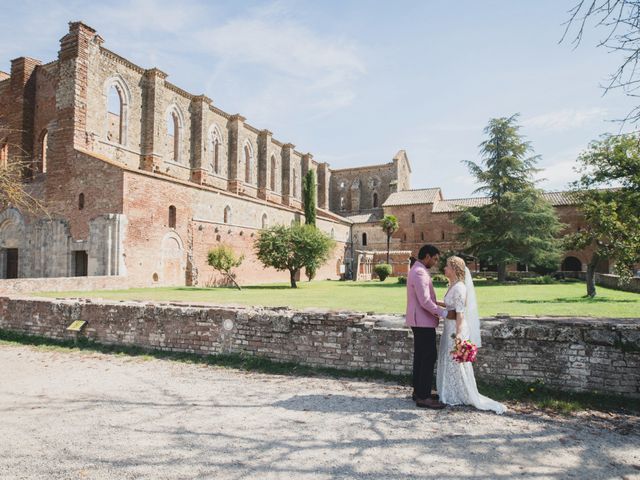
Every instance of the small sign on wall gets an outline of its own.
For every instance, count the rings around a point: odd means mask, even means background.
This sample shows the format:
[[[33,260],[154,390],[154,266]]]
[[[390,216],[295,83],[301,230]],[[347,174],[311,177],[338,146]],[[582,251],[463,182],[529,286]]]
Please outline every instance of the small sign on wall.
[[[80,332],[87,322],[81,320],[77,320],[73,322],[65,329],[68,331],[76,332]]]

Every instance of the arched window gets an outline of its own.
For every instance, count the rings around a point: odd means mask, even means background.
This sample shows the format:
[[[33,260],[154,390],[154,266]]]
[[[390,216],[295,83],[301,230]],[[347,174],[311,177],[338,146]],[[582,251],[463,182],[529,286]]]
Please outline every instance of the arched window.
[[[367,235],[368,234],[364,233],[362,235],[362,244],[363,246],[367,246]]]
[[[441,239],[444,240],[445,240],[445,231],[442,231],[441,234]]]
[[[373,208],[377,208],[378,206],[378,196],[377,192],[374,192],[373,194],[373,198],[372,202]]]
[[[251,184],[252,182],[253,157],[253,151],[251,147],[250,143],[246,143],[244,147],[245,172],[245,183]]]
[[[330,234],[332,239],[336,238],[335,237],[335,231],[333,227],[331,230],[331,234]]]
[[[169,107],[166,113],[166,147],[167,157],[170,161],[179,162],[181,161],[181,146],[183,142],[183,133],[184,123],[183,116],[179,108],[174,104]]]
[[[48,148],[48,131],[45,129],[41,135],[40,148],[40,159],[38,167],[38,171],[43,172],[41,173],[46,173],[47,164]]]
[[[8,163],[8,144],[6,139],[2,140],[0,140],[0,167],[6,167]]]
[[[404,242],[408,241],[407,240],[407,237],[406,232],[404,235],[403,233],[402,240]]]
[[[231,208],[230,206],[226,206],[224,210],[224,214],[223,221],[226,225],[227,224],[231,222]]]
[[[107,131],[107,140],[116,143],[122,143],[122,135],[123,125],[122,121],[123,113],[123,103],[122,94],[115,84],[110,87],[108,95],[108,107],[107,120],[108,124]]]
[[[111,142],[126,145],[127,141],[128,107],[130,103],[130,92],[124,80],[119,75],[108,79],[105,83],[104,92],[106,103],[106,139]]]
[[[340,199],[340,210],[345,210],[345,200],[344,196],[341,196]]]
[[[415,223],[415,213],[412,212],[411,217],[411,223]]]
[[[425,232],[421,232],[421,241],[424,241],[425,238],[424,233]]]
[[[80,193],[78,197],[78,206],[79,210],[83,210],[85,205],[85,197],[84,193]]]
[[[176,207],[172,205],[170,206],[169,207],[169,216],[168,220],[169,224],[169,228],[176,228]]]
[[[266,213],[265,212],[262,216],[262,229],[264,229],[268,228],[268,217]]]
[[[277,164],[276,159],[274,155],[271,156],[270,167],[270,187],[271,191],[275,191],[276,189],[276,174],[277,170],[276,168]]]
[[[210,153],[209,151],[210,165],[211,171],[215,174],[221,174],[221,166],[220,151],[222,142],[222,138],[220,133],[217,127],[213,126],[210,131],[209,138],[209,145]]]

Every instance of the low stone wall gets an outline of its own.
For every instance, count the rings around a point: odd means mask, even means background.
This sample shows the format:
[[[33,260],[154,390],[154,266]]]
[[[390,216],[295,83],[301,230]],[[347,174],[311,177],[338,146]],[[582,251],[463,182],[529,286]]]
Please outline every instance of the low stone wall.
[[[34,278],[0,279],[0,295],[11,295],[38,292],[83,291],[125,289],[139,287],[153,286],[149,284],[132,284],[131,279],[125,276],[83,276],[81,277],[66,277]]]
[[[412,363],[412,333],[402,326],[403,318],[399,316],[377,316],[360,313],[317,310],[294,311],[289,309],[255,308],[190,304],[131,302],[116,302],[69,299],[60,300],[11,297],[0,297],[0,329],[58,339],[73,337],[65,328],[74,320],[82,319],[89,322],[81,335],[100,343],[138,346],[153,349],[201,354],[242,353],[262,356],[278,361],[291,361],[313,366],[326,366],[345,369],[375,369],[398,374],[410,374]],[[475,368],[479,377],[490,381],[508,378],[530,381],[541,380],[554,387],[579,391],[594,390],[640,398],[640,319],[522,318],[483,319],[483,345]]]
[[[633,277],[630,282],[626,284],[619,284],[619,278],[617,275],[596,273],[595,276],[596,285],[614,289],[632,292],[636,293],[640,293],[640,277]],[[586,281],[586,272],[562,272],[566,277],[575,278]]]

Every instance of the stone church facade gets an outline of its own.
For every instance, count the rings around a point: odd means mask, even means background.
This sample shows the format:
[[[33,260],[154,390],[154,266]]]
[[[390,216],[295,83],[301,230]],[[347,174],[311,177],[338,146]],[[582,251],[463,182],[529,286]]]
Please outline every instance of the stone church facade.
[[[254,255],[253,243],[258,231],[266,226],[304,221],[301,181],[309,170],[317,172],[318,227],[336,240],[337,245],[329,261],[317,272],[317,279],[338,278],[345,263],[349,272],[360,252],[386,249],[386,240],[378,224],[385,212],[398,216],[401,227],[392,240],[394,250],[414,253],[425,241],[447,248],[455,246],[452,220],[459,208],[474,199],[445,200],[440,189],[410,190],[411,167],[405,151],[399,151],[390,163],[347,169],[333,169],[288,142],[277,140],[270,131],[253,127],[242,115],[223,112],[208,97],[187,92],[169,82],[167,74],[155,68],[143,69],[104,47],[102,38],[90,26],[74,21],[61,41],[57,59],[45,64],[25,56],[11,61],[11,73],[0,73],[0,163],[20,159],[29,163],[26,189],[46,207],[46,214],[29,215],[12,208],[0,213],[0,278],[117,275],[127,279],[130,285],[206,285],[218,281],[206,261],[208,249],[226,243],[247,257],[237,273],[243,283],[286,281],[288,273],[263,268]],[[580,225],[576,211],[563,194],[548,194],[570,229]],[[566,252],[583,266],[589,252]]]

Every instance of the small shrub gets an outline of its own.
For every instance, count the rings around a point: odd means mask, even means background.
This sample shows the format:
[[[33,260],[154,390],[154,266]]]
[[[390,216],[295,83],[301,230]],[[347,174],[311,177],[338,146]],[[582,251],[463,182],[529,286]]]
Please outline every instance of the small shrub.
[[[407,278],[404,276],[399,276],[397,279],[397,283],[402,285],[406,285],[407,281]]]
[[[233,249],[227,245],[221,245],[208,251],[208,264],[225,276],[227,280],[235,285],[240,291],[241,288],[235,279],[235,275],[232,271],[233,268],[239,267],[244,259],[244,255],[236,256]]]
[[[435,284],[447,284],[448,282],[448,280],[445,275],[441,274],[435,274],[433,275],[432,276],[432,282]]]
[[[549,274],[544,276],[536,277],[522,278],[518,279],[518,283],[521,284],[540,285],[557,283]]]
[[[392,266],[388,264],[379,264],[374,267],[374,271],[376,274],[380,279],[380,281],[384,281],[387,277],[391,275],[392,271]]]

